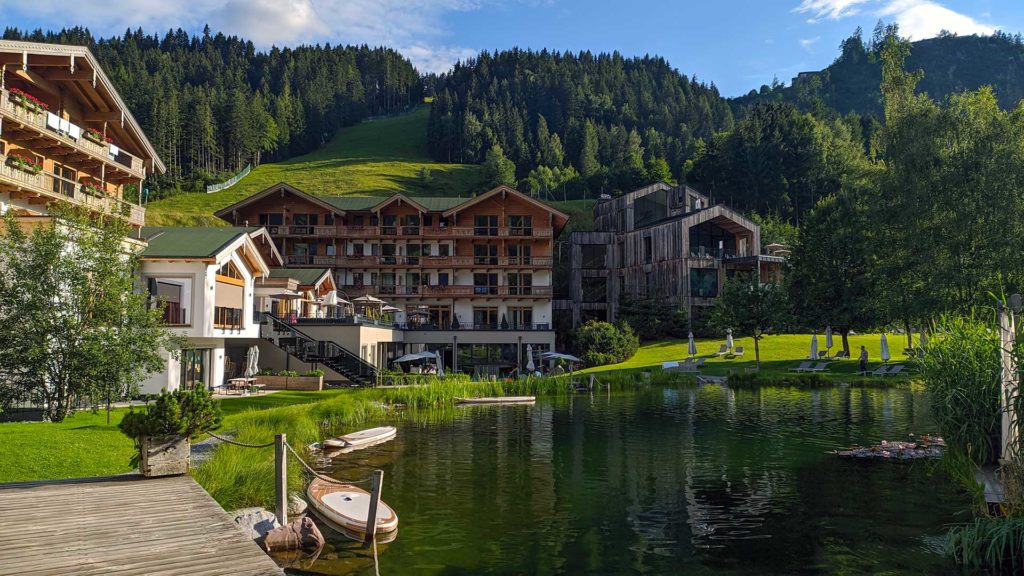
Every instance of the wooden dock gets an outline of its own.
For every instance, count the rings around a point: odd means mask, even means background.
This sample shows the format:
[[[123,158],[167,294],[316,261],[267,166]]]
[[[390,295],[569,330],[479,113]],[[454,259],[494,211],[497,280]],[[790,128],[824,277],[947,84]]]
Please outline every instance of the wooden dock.
[[[184,575],[282,575],[284,571],[234,524],[230,516],[189,475],[148,480],[134,474],[110,477],[7,484],[0,485],[0,575],[119,575],[140,574],[169,576]]]

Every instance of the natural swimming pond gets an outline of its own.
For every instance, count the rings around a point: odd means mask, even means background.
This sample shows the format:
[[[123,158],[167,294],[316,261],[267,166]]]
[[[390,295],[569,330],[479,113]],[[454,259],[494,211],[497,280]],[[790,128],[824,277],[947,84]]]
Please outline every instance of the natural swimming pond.
[[[750,575],[773,574],[876,574],[927,575],[959,573],[940,553],[945,526],[963,519],[967,501],[954,484],[930,462],[849,461],[825,453],[829,449],[935,432],[924,396],[904,388],[872,389],[837,387],[809,391],[783,387],[736,391],[711,384],[703,387],[653,388],[633,393],[599,393],[540,399],[535,406],[476,407],[449,411],[419,423],[402,423],[395,441],[336,459],[338,478],[361,477],[376,467],[385,470],[384,500],[401,516],[397,539],[376,548],[381,574],[625,574]],[[374,574],[373,552],[325,530],[330,542],[317,560],[288,570],[296,574]]]

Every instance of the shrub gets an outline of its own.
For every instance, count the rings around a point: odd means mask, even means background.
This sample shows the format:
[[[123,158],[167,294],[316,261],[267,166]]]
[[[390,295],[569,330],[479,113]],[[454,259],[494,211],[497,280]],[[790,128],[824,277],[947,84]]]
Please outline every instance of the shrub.
[[[312,369],[307,371],[302,374],[302,376],[307,377],[323,377],[325,374],[324,370],[318,368]]]
[[[133,408],[124,417],[118,426],[124,435],[137,440],[143,436],[177,436],[192,437],[216,428],[221,423],[222,415],[219,401],[213,400],[211,394],[203,386],[190,390],[178,390],[169,393],[164,392],[151,404],[147,404],[144,411],[136,412]]]
[[[617,326],[607,322],[589,321],[577,330],[574,337],[577,352],[587,366],[595,366],[618,363],[629,359],[635,354],[639,346],[639,339],[628,324],[622,324]]]
[[[299,377],[299,372],[292,370],[282,370],[277,372],[276,376],[289,377]]]

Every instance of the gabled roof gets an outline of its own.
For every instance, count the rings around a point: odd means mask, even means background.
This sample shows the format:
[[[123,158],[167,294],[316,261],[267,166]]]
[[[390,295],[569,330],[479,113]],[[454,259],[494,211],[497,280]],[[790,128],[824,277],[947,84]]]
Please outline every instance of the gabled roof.
[[[331,278],[331,273],[329,269],[317,268],[271,268],[269,278],[288,278],[296,280],[300,286],[317,286],[325,280]]]
[[[262,228],[244,227],[208,228],[174,227],[142,227],[141,232],[141,239],[148,244],[139,256],[144,260],[191,260],[209,263],[216,263],[222,259],[225,253],[243,248],[243,255],[258,277],[268,275],[269,269],[266,260],[254,241],[254,237],[266,232]]]
[[[381,197],[377,196],[330,196],[319,198],[331,204],[341,210],[346,211],[370,211],[381,202]],[[470,198],[454,197],[432,197],[408,196],[408,200],[422,207],[427,212],[441,212],[468,201]]]
[[[278,192],[287,192],[319,205],[327,210],[341,214],[344,214],[344,210],[328,202],[323,198],[311,195],[285,183],[280,182],[269,187],[262,191],[245,198],[214,213],[216,217],[231,221],[230,216],[238,209],[253,203],[266,197]],[[379,202],[379,197],[373,197],[374,203]]]
[[[567,223],[569,216],[564,213],[545,203],[535,199],[511,187],[502,185],[492,189],[444,212],[444,216],[448,216],[459,211],[500,194],[511,194],[521,199],[553,214],[559,221],[555,228],[561,229]]]
[[[420,211],[429,211],[423,205],[413,200],[401,193],[398,193],[387,197],[372,208],[372,211],[377,212],[389,205],[396,202],[400,202],[404,201],[412,205]]]
[[[68,72],[57,77],[40,76],[50,81],[67,83],[66,89],[71,93],[79,94],[85,102],[90,102],[95,106],[99,103],[104,107],[111,103],[115,111],[97,111],[101,114],[110,113],[110,120],[117,120],[152,161],[152,169],[161,173],[166,172],[166,167],[142,130],[140,126],[90,50],[83,46],[64,45],[8,40],[0,40],[0,64],[27,65],[29,72],[35,68],[52,67],[64,67],[63,59],[67,58]],[[90,98],[86,98],[80,93],[87,85],[94,95]],[[97,96],[102,100],[95,100]]]

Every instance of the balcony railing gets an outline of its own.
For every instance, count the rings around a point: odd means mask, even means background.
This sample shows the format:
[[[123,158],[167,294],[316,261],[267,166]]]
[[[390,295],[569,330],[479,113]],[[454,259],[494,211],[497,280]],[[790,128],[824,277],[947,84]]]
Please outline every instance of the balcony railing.
[[[456,256],[364,256],[348,255],[338,257],[330,263],[319,264],[327,266],[333,265],[341,267],[354,268],[372,268],[386,266],[436,268],[451,268],[456,267],[463,268],[486,267],[551,267],[553,258],[547,256],[537,257]]]
[[[122,200],[111,196],[94,196],[83,191],[83,185],[48,172],[32,174],[9,165],[6,156],[0,154],[0,181],[7,181],[27,190],[55,199],[67,201],[94,211],[123,216],[133,225],[141,226],[144,222],[145,208]]]
[[[279,225],[277,226],[271,226],[272,234],[280,236],[294,236],[317,237],[333,237],[337,236],[337,228],[334,226],[308,225]]]
[[[180,302],[166,301],[164,304],[163,317],[162,319],[164,324],[170,326],[188,326],[187,314],[187,310],[181,306]]]
[[[243,309],[218,306],[214,308],[214,327],[219,329],[236,330],[241,330],[243,326]]]
[[[488,226],[478,227],[436,226],[370,226],[339,226],[330,233],[342,237],[360,238],[379,237],[419,237],[440,238],[485,237],[491,238],[498,237],[549,238],[553,236],[553,228],[529,227],[492,227]],[[329,235],[325,233],[316,235]],[[283,236],[286,232],[280,232]]]
[[[47,115],[46,111],[38,112],[31,112],[11,101],[9,90],[3,89],[0,96],[0,112],[24,125],[30,126],[42,133],[91,156],[99,160],[116,164],[130,172],[135,177],[144,178],[145,174],[143,160],[120,149],[117,155],[113,155],[108,144],[102,144],[94,142],[85,137],[83,128],[73,124],[65,124],[68,130],[55,129],[47,125]],[[72,128],[81,135],[77,138],[72,137],[69,133]]]
[[[551,286],[484,286],[462,285],[367,285],[345,285],[340,288],[353,296],[367,294],[385,297],[389,296],[454,297],[506,297],[547,298],[551,296],[552,292]]]
[[[330,267],[335,265],[335,256],[318,255],[289,255],[285,257],[287,265],[294,266],[301,266],[305,265]]]

